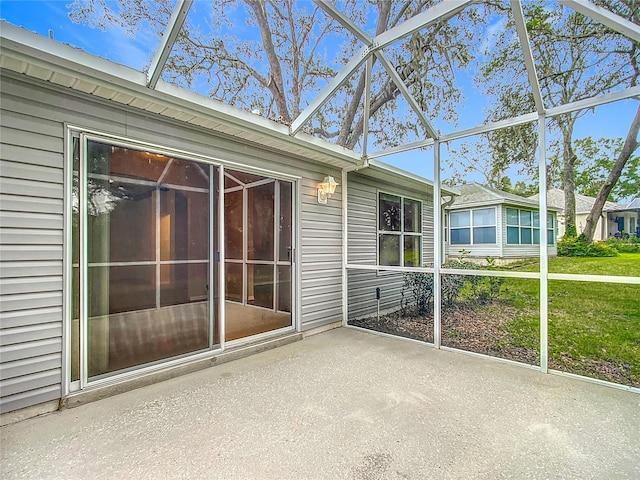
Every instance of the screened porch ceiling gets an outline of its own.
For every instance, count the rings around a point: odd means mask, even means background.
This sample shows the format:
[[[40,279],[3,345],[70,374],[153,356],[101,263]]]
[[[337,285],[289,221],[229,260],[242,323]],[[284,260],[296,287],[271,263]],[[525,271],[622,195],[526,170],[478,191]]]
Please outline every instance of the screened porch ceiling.
[[[384,31],[376,32],[375,23],[366,12],[357,12],[358,2],[290,2],[290,11],[296,18],[315,18],[320,26],[333,32],[313,47],[335,55],[315,55],[314,61],[325,60],[313,67],[326,71],[325,75],[295,93],[300,101],[287,110],[287,119],[276,106],[268,90],[255,85],[257,104],[247,104],[230,96],[224,85],[223,69],[213,69],[188,77],[180,75],[180,60],[188,53],[186,46],[211,35],[198,36],[202,30],[211,27],[227,42],[231,33],[248,45],[264,40],[268,42],[279,37],[276,31],[271,39],[260,38],[255,19],[237,2],[196,2],[189,0],[159,2],[167,9],[165,18],[159,13],[155,27],[158,31],[155,53],[149,52],[149,62],[136,71],[5,24],[2,30],[3,50],[2,67],[155,113],[345,168],[364,166],[372,159],[454,140],[639,96],[640,86],[620,86],[603,95],[551,107],[544,104],[539,82],[539,63],[532,52],[532,39],[527,32],[528,19],[519,0],[502,1],[504,20],[494,20],[493,24],[513,31],[508,33],[517,38],[526,67],[526,82],[518,85],[518,79],[504,79],[531,93],[535,107],[533,111],[520,110],[515,116],[492,121],[488,116],[477,124],[460,126],[459,117],[451,117],[439,103],[447,101],[457,103],[458,110],[464,109],[465,97],[455,94],[443,100],[436,85],[432,93],[418,90],[403,79],[403,67],[415,60],[413,34],[446,25],[462,28],[468,16],[482,14],[483,3],[470,0],[445,0],[428,7],[417,7],[414,15]],[[635,42],[640,42],[640,26],[588,1],[553,0],[546,8],[566,8],[592,18]],[[356,140],[347,147],[328,131],[355,102],[364,122],[355,134]],[[384,85],[391,85],[397,96],[386,105],[392,115],[372,110],[374,99]],[[268,58],[268,48],[253,56],[246,50],[247,64],[253,63],[258,75],[274,75],[260,66]],[[203,19],[203,8],[226,9],[226,23]],[[414,127],[402,130],[393,122],[393,117],[401,117]],[[456,62],[441,52],[430,60],[434,62]],[[473,38],[467,38],[469,49],[478,48]],[[355,92],[363,79],[364,88],[359,98]],[[589,73],[597,77],[598,71],[595,65]],[[233,18],[238,25],[228,23]]]

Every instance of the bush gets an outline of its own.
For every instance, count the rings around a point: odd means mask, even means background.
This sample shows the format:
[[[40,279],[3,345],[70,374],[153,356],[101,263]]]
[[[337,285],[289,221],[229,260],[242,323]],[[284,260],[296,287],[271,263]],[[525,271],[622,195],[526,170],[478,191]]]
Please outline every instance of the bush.
[[[634,237],[626,238],[626,239],[611,237],[604,242],[609,246],[613,248],[620,253],[640,253],[640,237]]]
[[[404,273],[403,278],[404,282],[402,292],[401,307],[405,313],[409,310],[410,304],[414,304],[413,310],[420,315],[428,314],[433,297],[433,274],[427,273]],[[412,295],[407,295],[408,291]]]
[[[581,257],[613,257],[618,255],[618,251],[611,246],[603,242],[595,242],[587,243],[583,238],[567,237],[565,236],[558,244],[558,256]]]

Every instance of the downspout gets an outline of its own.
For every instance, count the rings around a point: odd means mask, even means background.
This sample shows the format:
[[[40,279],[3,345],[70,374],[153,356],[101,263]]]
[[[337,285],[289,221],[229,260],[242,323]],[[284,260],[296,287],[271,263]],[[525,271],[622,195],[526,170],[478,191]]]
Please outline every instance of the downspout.
[[[452,194],[446,197],[449,199],[443,202],[441,198],[441,217],[443,220],[442,228],[439,234],[441,238],[441,259],[446,262],[446,257],[444,235],[444,220],[446,213],[446,208],[450,206],[454,203],[456,196]]]

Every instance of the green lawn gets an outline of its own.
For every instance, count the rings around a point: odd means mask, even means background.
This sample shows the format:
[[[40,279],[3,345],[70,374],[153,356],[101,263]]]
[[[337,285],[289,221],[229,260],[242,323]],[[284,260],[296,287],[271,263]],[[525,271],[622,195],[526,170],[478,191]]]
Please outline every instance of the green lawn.
[[[640,285],[630,285],[550,280],[549,285],[549,345],[550,367],[562,370],[640,387]],[[611,275],[640,276],[640,254],[622,254],[618,257],[598,258],[580,258],[558,257],[549,259],[549,271],[556,273],[575,273]],[[508,327],[517,345],[532,347],[535,331],[539,328],[537,316],[528,312],[518,316]],[[510,280],[507,289],[512,297],[538,295],[538,281]],[[536,265],[521,266],[521,271],[536,271]]]

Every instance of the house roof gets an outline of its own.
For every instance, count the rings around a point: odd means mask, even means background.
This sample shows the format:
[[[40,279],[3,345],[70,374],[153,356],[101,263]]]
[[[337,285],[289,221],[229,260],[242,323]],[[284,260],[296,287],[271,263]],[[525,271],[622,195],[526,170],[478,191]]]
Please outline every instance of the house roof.
[[[626,209],[640,209],[640,197],[637,197],[629,203],[626,207]]]
[[[547,202],[548,206],[552,206],[557,209],[562,213],[564,213],[564,190],[556,188],[548,190],[547,195]],[[588,214],[591,210],[596,199],[595,198],[575,193],[576,210],[576,214]],[[619,210],[622,206],[613,202],[606,201],[602,211]],[[536,194],[528,198],[537,201],[540,195]]]
[[[537,201],[514,194],[502,191],[483,185],[476,183],[467,184],[457,187],[460,192],[460,194],[448,209],[454,209],[501,204],[506,204],[538,209],[539,205]],[[548,210],[558,210],[556,207],[548,206]]]
[[[3,71],[12,71],[94,96],[101,100],[129,106],[191,125],[228,135],[272,149],[342,168],[351,168],[362,164],[361,156],[350,150],[301,132],[292,137],[288,126],[231,106],[164,81],[159,80],[154,88],[148,88],[145,73],[110,61],[12,25],[0,20],[0,66]]]
[[[610,208],[606,211],[616,212],[631,211],[640,210],[640,197],[636,197],[638,198],[633,199],[630,203],[622,205],[623,204],[615,204],[618,205],[614,208]]]

